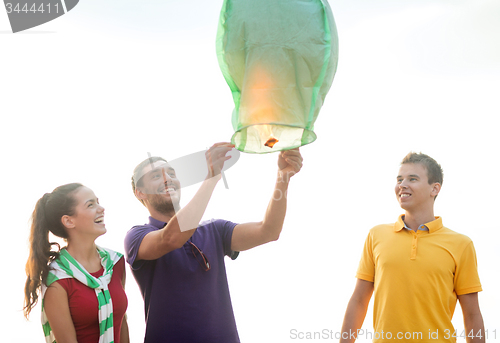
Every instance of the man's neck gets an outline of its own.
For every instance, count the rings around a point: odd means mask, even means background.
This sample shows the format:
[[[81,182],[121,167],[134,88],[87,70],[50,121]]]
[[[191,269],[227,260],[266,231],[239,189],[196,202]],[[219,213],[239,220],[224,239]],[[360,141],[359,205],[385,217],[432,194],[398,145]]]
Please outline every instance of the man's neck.
[[[169,213],[164,213],[157,211],[153,209],[149,209],[150,216],[155,219],[163,222],[167,223],[174,217],[175,213],[175,211],[167,212]]]
[[[422,225],[430,222],[434,220],[436,220],[435,219],[433,211],[428,211],[420,213],[416,213],[407,211],[405,212],[404,221],[406,225],[406,226],[416,232],[420,225]]]

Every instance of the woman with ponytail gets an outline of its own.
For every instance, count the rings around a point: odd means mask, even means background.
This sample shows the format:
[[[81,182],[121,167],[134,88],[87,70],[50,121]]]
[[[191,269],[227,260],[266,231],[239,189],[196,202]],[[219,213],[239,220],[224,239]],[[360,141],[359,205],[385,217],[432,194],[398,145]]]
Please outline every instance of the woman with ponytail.
[[[37,203],[33,212],[30,237],[30,252],[26,267],[27,279],[25,289],[25,301],[24,312],[26,319],[41,296],[43,330],[47,343],[129,343],[129,336],[125,313],[127,306],[127,299],[124,291],[125,273],[123,256],[119,253],[95,245],[95,239],[106,232],[104,221],[104,209],[99,203],[92,190],[76,182],[58,187],[51,193],[46,193]],[[67,241],[67,246],[61,250],[58,243],[49,242],[49,232]]]

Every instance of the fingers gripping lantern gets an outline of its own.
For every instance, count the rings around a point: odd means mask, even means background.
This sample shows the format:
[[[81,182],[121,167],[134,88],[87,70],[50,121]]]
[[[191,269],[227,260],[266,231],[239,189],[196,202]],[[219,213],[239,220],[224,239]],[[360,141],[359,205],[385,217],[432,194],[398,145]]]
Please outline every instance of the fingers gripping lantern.
[[[336,71],[338,58],[338,35],[331,10],[326,0],[224,0],[220,16],[217,38],[217,52],[220,68],[231,90],[235,106],[232,116],[232,124],[235,132],[231,140],[238,150],[250,153],[264,153],[292,149],[312,142],[317,139],[314,130],[314,123],[319,113]]]

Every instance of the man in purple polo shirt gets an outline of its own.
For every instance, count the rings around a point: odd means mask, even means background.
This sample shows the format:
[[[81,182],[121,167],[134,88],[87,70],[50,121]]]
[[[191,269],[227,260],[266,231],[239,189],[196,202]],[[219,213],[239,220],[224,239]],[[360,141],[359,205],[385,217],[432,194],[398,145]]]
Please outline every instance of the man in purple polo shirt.
[[[273,197],[261,222],[237,224],[224,220],[215,220],[199,223],[217,183],[220,179],[223,165],[230,157],[225,155],[235,146],[229,143],[217,143],[206,152],[209,174],[192,200],[183,208],[179,209],[180,185],[173,168],[161,157],[153,157],[145,160],[135,168],[132,183],[135,196],[148,210],[150,215],[148,224],[133,227],[127,234],[125,240],[125,253],[145,302],[146,330],[144,343],[164,342],[181,343],[233,343],[239,341],[229,293],[223,256],[235,259],[239,252],[278,239],[282,228],[286,211],[286,195],[290,178],[302,168],[302,158],[298,149],[282,151],[278,159],[278,175]]]

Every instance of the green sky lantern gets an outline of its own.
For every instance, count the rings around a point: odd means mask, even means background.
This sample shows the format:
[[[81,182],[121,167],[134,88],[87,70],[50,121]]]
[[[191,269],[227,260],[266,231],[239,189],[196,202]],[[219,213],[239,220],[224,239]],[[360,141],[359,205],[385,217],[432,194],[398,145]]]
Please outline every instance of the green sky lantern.
[[[235,106],[232,116],[232,124],[235,131],[232,140],[238,150],[250,153],[266,153],[295,148],[315,141],[314,123],[319,113],[336,71],[338,58],[338,36],[332,13],[327,0],[224,0],[220,16],[217,38],[217,52],[220,68],[231,90]]]

